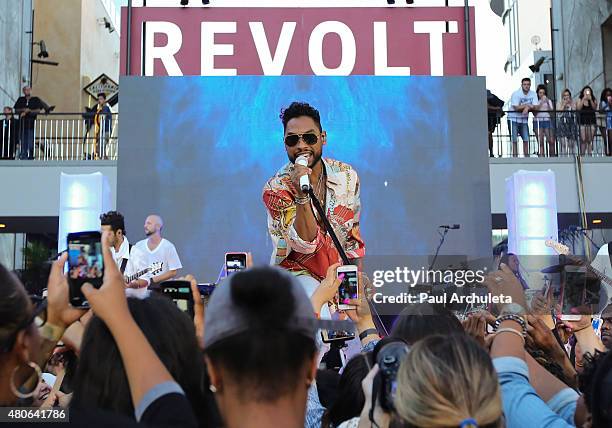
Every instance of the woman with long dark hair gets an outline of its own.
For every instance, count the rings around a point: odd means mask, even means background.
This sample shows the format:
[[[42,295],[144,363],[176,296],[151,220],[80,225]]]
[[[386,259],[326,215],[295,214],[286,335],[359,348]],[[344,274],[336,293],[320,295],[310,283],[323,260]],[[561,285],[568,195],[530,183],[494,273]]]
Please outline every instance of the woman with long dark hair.
[[[211,396],[205,401],[203,392],[204,378],[203,357],[197,343],[193,322],[171,300],[159,295],[153,294],[146,299],[128,298],[128,305],[130,313],[160,359],[173,377],[183,390],[202,426],[206,425],[204,421],[207,405],[215,399]],[[117,344],[105,323],[95,316],[88,324],[82,342],[79,362],[75,379],[72,407],[84,409],[101,409],[134,418],[134,404],[130,395],[130,388]]]

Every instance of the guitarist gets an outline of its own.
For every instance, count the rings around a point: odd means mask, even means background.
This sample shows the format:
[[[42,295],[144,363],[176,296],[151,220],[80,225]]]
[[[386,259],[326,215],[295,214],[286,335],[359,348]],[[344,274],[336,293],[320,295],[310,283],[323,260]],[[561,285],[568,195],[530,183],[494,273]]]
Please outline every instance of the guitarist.
[[[111,232],[109,235],[111,253],[113,258],[119,269],[124,276],[132,275],[145,267],[145,259],[141,252],[137,247],[131,245],[125,235],[125,231],[124,218],[122,214],[116,211],[110,211],[100,215],[101,227],[102,232],[107,230]],[[138,289],[147,287],[148,281],[144,279],[137,279],[126,285],[129,288]]]
[[[591,263],[591,266],[606,276],[612,277],[612,256],[610,243],[602,245],[597,254]],[[612,287],[602,281],[602,286],[604,284],[607,295],[607,302],[608,304],[612,303]]]

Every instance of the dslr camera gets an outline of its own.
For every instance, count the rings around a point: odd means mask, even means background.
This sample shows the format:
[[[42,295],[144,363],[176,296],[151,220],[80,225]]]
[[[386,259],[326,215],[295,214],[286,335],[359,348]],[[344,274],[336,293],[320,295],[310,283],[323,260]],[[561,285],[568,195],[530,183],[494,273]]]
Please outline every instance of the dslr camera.
[[[408,345],[400,339],[392,338],[387,338],[378,343],[374,353],[375,360],[379,367],[379,371],[374,379],[373,388],[373,404],[376,396],[380,397],[379,401],[382,409],[388,412],[394,411],[393,399],[395,395],[397,384],[397,376],[399,369],[401,363],[409,351]]]

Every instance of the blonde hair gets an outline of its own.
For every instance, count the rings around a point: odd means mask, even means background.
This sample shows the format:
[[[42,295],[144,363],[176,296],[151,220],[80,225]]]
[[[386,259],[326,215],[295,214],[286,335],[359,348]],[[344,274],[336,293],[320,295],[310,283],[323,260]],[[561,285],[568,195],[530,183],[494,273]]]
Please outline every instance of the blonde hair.
[[[399,368],[395,405],[398,415],[411,426],[426,428],[459,427],[463,423],[465,428],[476,426],[466,422],[470,419],[475,420],[479,427],[503,427],[502,404],[498,379],[489,355],[475,341],[463,334],[447,336],[431,336],[415,343]]]

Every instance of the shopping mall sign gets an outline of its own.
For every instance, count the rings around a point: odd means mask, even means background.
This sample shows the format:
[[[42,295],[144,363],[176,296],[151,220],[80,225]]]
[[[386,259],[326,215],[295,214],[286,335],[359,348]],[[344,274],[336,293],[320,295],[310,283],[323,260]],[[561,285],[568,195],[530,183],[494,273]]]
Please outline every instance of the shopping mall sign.
[[[132,75],[318,75],[464,75],[466,71],[464,9],[459,7],[391,8],[167,8],[132,8],[130,50]],[[128,37],[127,7],[122,8],[121,61],[122,74],[126,74]],[[470,7],[472,74],[476,74],[474,24],[474,10]]]

